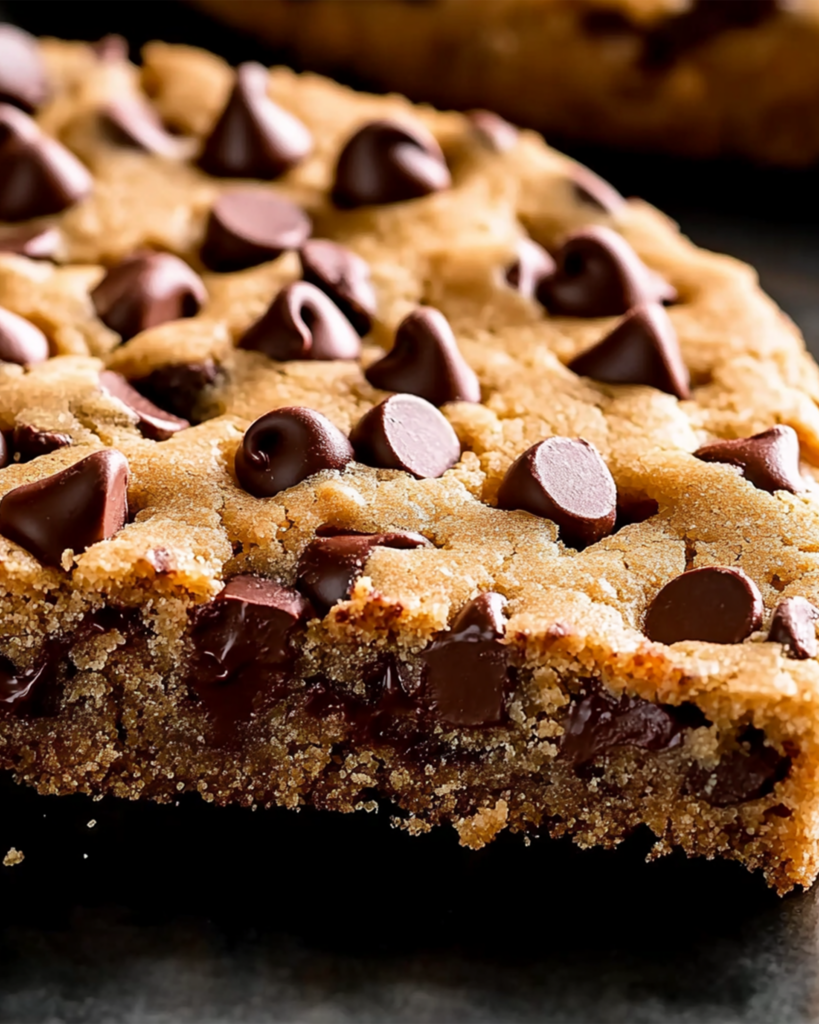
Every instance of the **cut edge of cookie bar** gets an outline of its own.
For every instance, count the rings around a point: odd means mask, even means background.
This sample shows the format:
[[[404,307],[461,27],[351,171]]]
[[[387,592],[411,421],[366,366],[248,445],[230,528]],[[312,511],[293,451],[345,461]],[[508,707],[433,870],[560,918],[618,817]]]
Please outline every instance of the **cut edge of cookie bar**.
[[[48,51],[71,85],[43,114],[43,123],[92,166],[98,191],[55,220],[63,265],[0,255],[0,304],[40,325],[58,355],[29,368],[0,366],[2,430],[31,430],[50,450],[0,469],[3,498],[87,460],[126,513],[122,460],[127,464],[127,520],[105,540],[41,557],[0,536],[0,699],[10,708],[0,722],[0,763],[40,791],[168,800],[188,790],[218,804],[313,806],[344,811],[392,805],[394,823],[416,834],[451,822],[465,845],[480,847],[503,830],[571,836],[582,845],[614,845],[640,824],[655,832],[657,856],[679,845],[690,854],[735,857],[781,891],[812,881],[817,869],[817,663],[767,639],[781,599],[819,597],[814,467],[819,463],[818,377],[795,330],[760,292],[748,267],[694,249],[659,213],[636,201],[609,212],[579,197],[571,163],[528,134],[509,152],[487,154],[466,118],[351,93],[314,77],[272,72],[275,97],[318,135],[317,153],[270,187],[305,207],[321,230],[371,261],[381,304],[361,361],[374,364],[410,310],[430,302],[444,312],[484,391],[484,401],[445,403],[441,416],[456,430],[462,457],[437,479],[351,462],[343,471],[324,470],[272,497],[256,497],[240,486],[235,461],[252,420],[284,405],[319,410],[345,435],[385,394],[366,379],[358,362],[279,362],[235,344],[281,288],[299,278],[293,254],[247,270],[206,273],[198,262],[205,220],[220,187],[198,170],[118,148],[99,132],[98,111],[111,90],[135,88],[130,66],[84,74],[83,52],[53,43]],[[618,317],[546,317],[538,303],[509,287],[502,274],[525,229],[549,249],[567,232],[597,221],[615,227],[650,267],[672,281],[683,300],[668,310],[692,379],[693,397],[680,400],[655,388],[596,385],[565,365],[617,326]],[[567,545],[550,519],[495,507],[509,467],[529,446],[552,434],[587,437],[600,451],[621,495],[644,513],[625,515],[614,532],[583,547]],[[327,201],[333,159],[355,124],[385,114],[417,118],[437,137],[453,166],[452,193],[341,215]],[[89,298],[110,264],[142,244],[177,254],[201,271],[208,302],[199,314],[121,338],[99,319]],[[686,570],[740,569],[760,594],[742,644],[651,643],[642,627],[657,594]],[[230,86],[230,70],[210,55],[159,45],[147,52],[143,80],[162,115],[189,133],[205,135]],[[692,457],[703,442],[750,435],[776,424],[793,428],[801,444],[805,493],[763,491],[724,464]],[[138,383],[190,366],[215,368],[199,375],[198,423],[157,442],[139,412],[99,386],[105,368]],[[121,202],[127,181],[165,181],[170,193],[136,214]],[[184,194],[183,216],[165,217]],[[99,234],[110,213],[118,230]]]

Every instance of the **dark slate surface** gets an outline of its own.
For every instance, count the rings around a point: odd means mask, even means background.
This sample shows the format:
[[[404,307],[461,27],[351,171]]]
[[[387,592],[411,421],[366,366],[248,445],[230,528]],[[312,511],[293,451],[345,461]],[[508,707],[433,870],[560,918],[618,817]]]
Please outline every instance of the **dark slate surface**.
[[[529,848],[507,836],[478,854],[460,850],[450,832],[414,840],[390,828],[388,812],[347,818],[326,814],[221,810],[187,798],[176,808],[36,797],[6,782],[1,785],[0,854],[13,845],[26,853],[23,865],[0,869],[0,1021],[65,1022],[436,1021],[779,1022],[819,1021],[817,890],[779,900],[760,881],[733,864],[688,861],[676,855],[646,866],[650,837],[638,834],[615,853],[579,851],[567,843],[536,840]],[[640,194],[664,207],[697,242],[756,263],[765,287],[797,321],[819,354],[819,252],[815,173],[764,172],[720,164],[705,165],[576,150],[627,194]],[[1,11],[33,31],[93,39],[108,31],[123,31],[136,46],[152,36],[207,45],[234,60],[271,57],[258,44],[224,31],[172,3],[17,3],[4,4]]]

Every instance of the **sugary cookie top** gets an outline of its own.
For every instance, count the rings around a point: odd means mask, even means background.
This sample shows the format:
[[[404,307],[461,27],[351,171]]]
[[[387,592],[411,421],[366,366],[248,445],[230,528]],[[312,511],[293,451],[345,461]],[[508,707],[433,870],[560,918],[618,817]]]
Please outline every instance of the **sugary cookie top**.
[[[20,623],[43,620],[46,605],[77,609],[106,601],[160,610],[162,600],[206,603],[239,573],[297,584],[299,559],[319,530],[405,538],[369,546],[348,591],[310,630],[348,642],[391,637],[408,649],[420,649],[476,595],[504,595],[507,639],[526,663],[565,666],[667,701],[699,692],[719,716],[799,711],[819,690],[811,606],[819,600],[819,376],[794,326],[759,290],[751,268],[693,247],[667,218],[639,200],[625,200],[588,170],[484,111],[467,117],[353,92],[321,78],[246,64],[236,72],[210,54],[156,43],[146,48],[141,69],[129,64],[115,44],[29,43],[0,34],[0,44],[25,50],[26,72],[0,92],[0,295],[0,419],[7,462],[0,475],[0,569],[5,590],[21,599]],[[779,605],[795,596],[811,605]]]

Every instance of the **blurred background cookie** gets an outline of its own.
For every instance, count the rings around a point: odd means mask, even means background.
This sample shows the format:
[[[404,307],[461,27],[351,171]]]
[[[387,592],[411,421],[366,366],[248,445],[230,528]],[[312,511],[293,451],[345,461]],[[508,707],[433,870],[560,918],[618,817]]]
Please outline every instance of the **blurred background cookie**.
[[[487,107],[518,123],[560,138],[695,156],[738,155],[759,162],[790,166],[806,166],[819,158],[819,3],[809,0],[796,4],[778,0],[480,0],[309,0],[191,0],[200,9],[275,46],[289,49],[307,68],[329,74],[358,75],[364,85],[403,92],[413,99],[458,108]]]

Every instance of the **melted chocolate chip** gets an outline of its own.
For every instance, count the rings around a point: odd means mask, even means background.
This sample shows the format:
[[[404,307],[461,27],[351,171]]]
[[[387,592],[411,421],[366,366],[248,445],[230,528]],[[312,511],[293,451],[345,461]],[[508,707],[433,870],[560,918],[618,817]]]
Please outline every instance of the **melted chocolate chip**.
[[[754,582],[742,570],[710,566],[688,571],[673,579],[660,590],[649,607],[645,620],[644,631],[651,640],[666,644],[687,640],[724,644],[740,643],[761,625],[763,612],[762,598]]]
[[[437,309],[422,306],[408,314],[398,327],[393,348],[383,357],[368,367],[364,374],[370,384],[383,390],[417,395],[437,406],[453,401],[480,402],[481,394],[478,379],[461,354],[448,321]]]
[[[279,697],[292,681],[297,652],[293,642],[299,630],[314,615],[309,602],[298,592],[275,581],[250,575],[242,575],[233,578],[214,600],[197,608],[192,617],[191,642],[193,652],[188,666],[187,683],[219,725],[233,725],[236,721],[250,718],[260,696]]]
[[[467,118],[475,135],[486,149],[499,154],[507,152],[515,146],[519,138],[519,132],[516,127],[497,114],[487,110],[474,110],[467,113]]]
[[[302,161],[312,149],[312,136],[304,124],[272,101],[267,94],[268,72],[261,64],[245,63],[237,67],[235,85],[226,105],[206,140],[199,165],[214,176],[267,179],[276,178]]]
[[[555,272],[556,266],[554,259],[542,246],[530,239],[522,238],[517,243],[517,256],[514,262],[507,268],[505,277],[508,284],[527,298],[534,299],[541,284]]]
[[[815,623],[819,617],[819,609],[803,597],[795,596],[784,599],[778,604],[773,615],[767,641],[783,644],[791,658],[801,659],[814,658],[818,652]]]
[[[600,225],[575,232],[566,239],[556,256],[556,273],[542,281],[537,292],[538,300],[554,315],[585,317],[598,317],[624,314],[635,305],[660,301],[672,301],[677,297],[674,289],[644,265],[627,241],[615,231]]]
[[[578,201],[609,215],[615,215],[624,207],[625,203],[623,196],[606,181],[586,167],[580,164],[575,164],[570,171],[571,183]]]
[[[166,440],[174,434],[191,426],[188,421],[166,412],[147,399],[128,383],[123,375],[110,371],[102,371],[100,375],[100,385],[103,390],[126,405],[137,417],[137,426],[143,436],[156,441]]]
[[[305,281],[296,281],[282,289],[262,317],[247,330],[238,343],[239,348],[262,352],[270,358],[281,361],[300,360],[350,360],[359,357],[361,346],[360,337],[338,308],[322,291]]]
[[[739,467],[743,476],[758,488],[772,493],[781,489],[795,494],[806,489],[799,471],[800,445],[796,432],[789,426],[779,425],[747,438],[717,441],[701,447],[693,454],[703,461],[726,463]]]
[[[419,198],[451,187],[451,178],[443,154],[436,140],[423,127],[383,120],[364,125],[348,140],[338,159],[332,197],[337,206],[345,208],[385,204]]]
[[[11,661],[0,654],[0,707],[4,710],[22,710],[35,700],[40,691],[55,679],[64,657],[62,646],[57,647],[47,640],[34,664],[25,670],[18,670]]]
[[[171,159],[181,159],[190,154],[190,141],[171,134],[165,127],[154,109],[144,100],[135,96],[112,100],[101,112],[100,116],[102,125],[112,139],[118,144],[132,147],[145,152]]]
[[[44,564],[59,566],[65,550],[70,549],[79,554],[95,543],[110,538],[121,529],[127,519],[127,488],[129,473],[127,460],[118,450],[105,450],[92,453],[66,469],[43,479],[12,489],[0,501],[0,534],[24,547]]]
[[[90,193],[94,182],[82,163],[56,140],[43,135],[36,123],[19,110],[9,105],[0,105],[0,220],[14,222],[61,212],[78,202]]]
[[[48,88],[45,66],[40,53],[38,40],[27,32],[11,24],[0,24],[0,102],[11,104],[28,112],[36,110],[48,96]]]
[[[28,365],[42,362],[49,357],[49,343],[42,331],[29,321],[5,308],[0,307],[0,360],[20,365]]]
[[[461,455],[460,443],[450,424],[435,407],[423,399],[413,395],[397,394],[386,399],[363,416],[352,430],[350,437],[357,461],[379,468],[403,470],[418,478],[437,478],[457,463]]]
[[[739,738],[740,748],[722,757],[716,767],[711,768],[694,765],[687,775],[685,790],[703,799],[712,806],[721,807],[732,806],[765,796],[772,792],[776,783],[785,778],[790,770],[791,759],[765,743],[765,733],[751,726]]]
[[[514,684],[514,676],[508,665],[508,648],[501,641],[506,632],[503,611],[507,600],[499,593],[487,592],[466,604],[453,623],[451,630],[440,633],[419,656],[424,666],[423,674],[424,700],[442,721],[458,726],[488,726],[502,723],[505,718],[505,699]]]
[[[346,533],[340,532],[322,536],[320,528],[316,537],[305,549],[299,561],[297,573],[298,584],[317,610],[324,613],[337,603],[348,599],[354,583],[363,572],[372,549],[379,546],[401,549],[411,549],[430,546],[430,542],[419,534],[404,532],[377,534]]]
[[[69,435],[51,431],[43,431],[29,425],[17,425],[14,429],[12,437],[12,447],[19,456],[19,462],[27,462],[42,455],[48,454],[63,447],[69,447],[73,442]]]
[[[431,763],[440,759],[443,749],[424,722],[424,709],[414,700],[409,670],[403,663],[392,655],[385,655],[362,671],[364,698],[343,691],[327,679],[311,679],[305,710],[321,720],[331,715],[342,715],[355,742],[359,744],[387,745],[400,751],[405,758],[411,758],[423,763]]]
[[[125,341],[143,331],[169,321],[195,316],[207,299],[207,293],[200,277],[181,259],[171,254],[162,252],[145,252],[126,258],[111,268],[90,294],[99,318]]]
[[[214,384],[219,376],[219,372],[212,359],[199,362],[164,366],[153,371],[145,377],[130,382],[142,395],[161,408],[191,422],[199,422],[196,413],[203,390]]]
[[[376,296],[370,278],[370,268],[366,261],[343,245],[323,239],[313,239],[304,243],[299,252],[303,275],[303,279],[321,290],[333,301],[362,337],[369,332],[377,312]]]
[[[6,252],[25,256],[30,259],[52,259],[58,251],[60,235],[55,227],[26,227],[17,229],[0,234],[0,252]]]
[[[243,188],[224,192],[216,200],[209,214],[201,256],[204,263],[209,269],[222,272],[241,270],[276,259],[285,251],[298,248],[308,239],[312,228],[310,218],[297,206],[288,200],[258,188]]]
[[[6,658],[0,655],[0,709],[24,714],[28,716],[55,715],[59,710],[59,694],[57,684],[62,673],[74,670],[68,656],[74,647],[94,635],[101,635],[115,629],[127,637],[134,633],[134,610],[111,607],[105,607],[86,614],[75,630],[63,636],[51,636],[46,640],[34,662],[28,669],[19,670]]]
[[[353,449],[344,434],[319,412],[301,407],[279,408],[259,418],[248,429],[236,452],[235,469],[240,486],[255,497],[271,497],[323,470],[343,470],[353,459]]]
[[[532,446],[517,459],[508,470],[499,489],[497,502],[499,509],[522,510],[555,522],[565,543],[577,546],[592,544],[612,531],[616,517],[617,491],[611,473],[594,446],[582,439],[552,437]]]
[[[690,392],[688,371],[682,360],[676,333],[663,307],[656,302],[632,308],[605,338],[570,362],[567,367],[579,375],[588,377],[603,383],[650,386],[682,399],[689,398]]]
[[[577,767],[618,746],[634,746],[657,752],[680,746],[684,724],[675,707],[654,704],[639,697],[623,694],[619,699],[599,683],[588,683],[585,695],[572,702],[564,722],[564,733],[560,743],[561,755]]]

